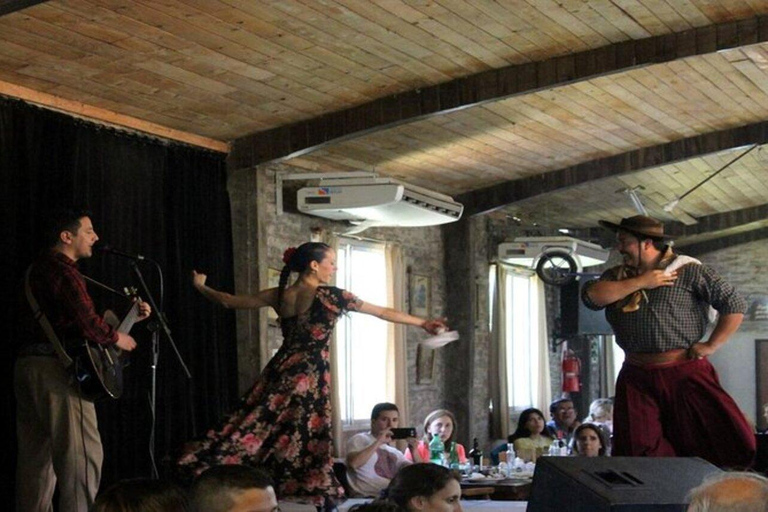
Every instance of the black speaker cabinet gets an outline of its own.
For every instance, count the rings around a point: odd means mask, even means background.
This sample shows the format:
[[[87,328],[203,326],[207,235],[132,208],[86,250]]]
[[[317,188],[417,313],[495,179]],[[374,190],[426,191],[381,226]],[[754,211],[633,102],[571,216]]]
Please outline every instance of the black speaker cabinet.
[[[768,474],[768,433],[764,432],[756,434],[757,450],[753,470],[763,473]]]
[[[657,511],[685,511],[687,507],[686,496],[689,491],[700,484],[707,475],[721,472],[719,468],[700,458],[601,457],[542,457],[537,460],[527,512],[587,512],[630,511],[634,512]]]
[[[580,335],[584,335],[613,334],[612,328],[605,318],[605,313],[603,310],[595,311],[586,307],[581,300],[580,293],[580,282],[575,280],[561,287],[560,292],[561,318],[561,337],[570,337]]]

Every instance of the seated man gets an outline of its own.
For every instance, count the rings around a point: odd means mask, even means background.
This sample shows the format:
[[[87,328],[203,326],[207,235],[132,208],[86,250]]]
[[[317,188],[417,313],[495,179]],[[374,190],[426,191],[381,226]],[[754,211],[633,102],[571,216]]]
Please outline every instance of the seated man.
[[[689,492],[689,501],[688,512],[768,512],[768,479],[758,474],[745,472],[721,472],[706,478],[704,482]]]
[[[551,421],[547,422],[547,427],[550,431],[553,438],[563,440],[566,444],[570,443],[575,429],[581,424],[577,419],[577,413],[574,407],[573,401],[569,398],[562,398],[554,401],[550,404],[550,413],[552,417]]]
[[[348,468],[348,477],[350,486],[355,496],[372,497],[378,497],[381,491],[388,487],[391,480],[402,466],[410,464],[401,451],[390,445],[392,438],[391,428],[397,428],[399,421],[399,411],[396,405],[391,403],[380,403],[374,406],[371,416],[371,432],[357,434],[348,440],[346,461]],[[407,444],[413,454],[419,458],[416,448],[418,441],[414,438],[408,438]]]
[[[277,512],[279,509],[272,479],[267,473],[257,468],[241,465],[222,465],[212,467],[202,473],[194,482],[191,491],[193,510],[199,512],[233,512],[237,511],[262,512]]]

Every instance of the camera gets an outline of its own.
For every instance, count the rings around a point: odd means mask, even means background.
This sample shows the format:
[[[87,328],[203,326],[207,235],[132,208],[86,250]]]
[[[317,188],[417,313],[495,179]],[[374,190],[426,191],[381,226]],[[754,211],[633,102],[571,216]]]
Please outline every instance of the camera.
[[[409,427],[405,428],[391,428],[390,430],[392,433],[392,439],[406,439],[412,437],[416,438],[416,429],[413,427]]]

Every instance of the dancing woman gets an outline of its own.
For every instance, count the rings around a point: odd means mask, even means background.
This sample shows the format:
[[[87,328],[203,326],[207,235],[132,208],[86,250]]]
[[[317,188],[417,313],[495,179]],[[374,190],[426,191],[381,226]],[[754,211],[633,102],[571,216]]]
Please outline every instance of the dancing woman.
[[[264,290],[253,296],[233,295],[215,290],[206,285],[206,275],[193,271],[193,285],[207,299],[228,308],[255,309],[270,306],[278,313],[283,337],[283,344],[238,406],[217,428],[209,430],[203,439],[183,455],[178,464],[195,475],[213,465],[228,464],[242,464],[264,467],[277,482],[279,497],[309,502],[319,507],[326,506],[336,498],[343,495],[343,490],[333,474],[329,345],[333,328],[339,316],[348,311],[369,314],[391,322],[417,326],[434,335],[446,328],[443,320],[419,318],[393,309],[366,303],[347,291],[328,285],[336,269],[336,255],[331,247],[322,243],[306,243],[298,247],[286,250],[283,258],[284,264],[278,288]],[[291,272],[299,273],[295,282],[286,288]]]

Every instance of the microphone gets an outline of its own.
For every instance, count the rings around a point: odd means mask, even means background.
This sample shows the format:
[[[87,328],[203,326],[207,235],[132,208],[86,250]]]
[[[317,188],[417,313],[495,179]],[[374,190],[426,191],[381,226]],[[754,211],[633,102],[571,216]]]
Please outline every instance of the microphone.
[[[124,252],[114,248],[109,245],[99,245],[94,249],[98,252],[103,253],[107,253],[129,259],[141,261],[148,259],[144,256],[139,254],[132,254]]]

